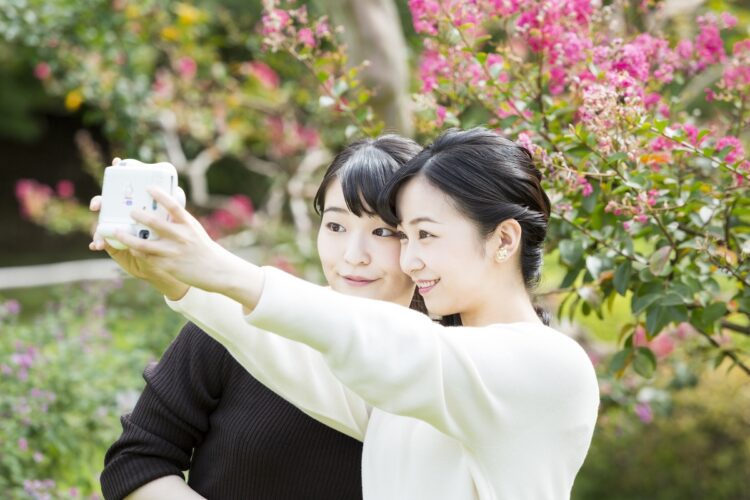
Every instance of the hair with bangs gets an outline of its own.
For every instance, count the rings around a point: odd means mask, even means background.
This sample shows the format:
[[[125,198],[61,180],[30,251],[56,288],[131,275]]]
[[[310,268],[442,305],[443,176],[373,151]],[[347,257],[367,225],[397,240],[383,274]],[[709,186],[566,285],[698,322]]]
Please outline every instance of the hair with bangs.
[[[457,209],[474,224],[482,237],[488,237],[504,220],[515,219],[522,228],[520,252],[521,272],[528,291],[533,290],[540,280],[543,248],[551,208],[549,199],[541,185],[542,174],[535,166],[530,152],[524,147],[484,128],[475,128],[468,130],[451,129],[445,132],[391,177],[379,200],[378,212],[386,223],[395,225],[400,222],[396,204],[397,194],[410,179],[421,176],[451,199]],[[460,318],[454,316],[444,318],[443,324],[460,324]],[[549,316],[537,307],[537,312],[545,323],[549,324]]]
[[[365,215],[373,216],[377,214],[377,204],[380,194],[394,173],[421,151],[421,147],[413,140],[392,134],[388,134],[375,138],[361,139],[350,144],[338,153],[326,171],[313,201],[315,211],[320,215],[325,208],[325,199],[328,188],[334,179],[338,179],[341,184],[346,205],[349,210],[358,217]]]
[[[326,171],[314,198],[313,205],[316,212],[321,215],[325,208],[325,199],[327,191],[334,179],[339,179],[347,208],[358,217],[367,216],[381,216],[377,211],[379,196],[395,173],[423,149],[415,141],[393,134],[373,138],[364,139],[353,142],[338,153]],[[427,314],[423,298],[415,289],[409,308]]]

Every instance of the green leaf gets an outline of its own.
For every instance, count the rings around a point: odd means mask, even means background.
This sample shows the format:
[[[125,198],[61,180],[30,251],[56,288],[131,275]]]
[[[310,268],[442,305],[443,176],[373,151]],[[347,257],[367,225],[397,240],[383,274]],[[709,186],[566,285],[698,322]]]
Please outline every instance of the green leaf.
[[[664,307],[682,305],[686,303],[684,297],[674,292],[670,291],[663,297],[659,301],[659,305]]]
[[[627,291],[629,282],[632,272],[632,265],[630,261],[626,261],[619,266],[616,271],[614,276],[613,283],[614,287],[618,294],[624,296]]]
[[[631,310],[634,315],[638,315],[649,306],[658,300],[663,294],[657,293],[650,293],[642,296],[638,295],[634,295],[631,304]]]
[[[703,308],[696,310],[693,314],[693,320],[701,329],[706,330],[709,334],[714,332],[715,323],[727,313],[726,305],[722,303],[713,303]]]
[[[608,156],[606,160],[608,164],[615,163],[620,161],[624,161],[628,160],[628,156],[627,153],[623,152],[618,152]]]
[[[633,352],[633,348],[626,348],[622,350],[617,352],[612,358],[609,365],[610,372],[620,374],[618,373],[622,373],[629,363],[630,363]]]
[[[646,314],[646,331],[649,338],[652,338],[658,334],[670,321],[669,309],[658,305],[649,308]]]
[[[633,367],[636,372],[637,373],[645,378],[651,378],[655,370],[657,362],[654,354],[648,347],[638,347],[635,351],[633,359]]]
[[[583,246],[580,241],[567,239],[560,241],[559,245],[560,257],[561,261],[568,266],[572,266],[578,263],[582,259],[583,253]]]
[[[671,270],[668,265],[672,250],[671,246],[663,246],[654,253],[649,260],[649,270],[656,276],[663,276],[669,273]]]
[[[581,266],[576,266],[573,268],[569,269],[560,285],[560,288],[567,288],[574,284],[581,270]]]

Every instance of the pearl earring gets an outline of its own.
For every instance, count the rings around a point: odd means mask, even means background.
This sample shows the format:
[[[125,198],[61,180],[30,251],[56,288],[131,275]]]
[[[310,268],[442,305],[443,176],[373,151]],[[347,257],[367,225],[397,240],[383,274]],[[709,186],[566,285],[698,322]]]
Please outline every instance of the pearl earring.
[[[501,246],[498,250],[496,254],[496,259],[498,262],[502,262],[508,259],[508,250],[505,246]]]

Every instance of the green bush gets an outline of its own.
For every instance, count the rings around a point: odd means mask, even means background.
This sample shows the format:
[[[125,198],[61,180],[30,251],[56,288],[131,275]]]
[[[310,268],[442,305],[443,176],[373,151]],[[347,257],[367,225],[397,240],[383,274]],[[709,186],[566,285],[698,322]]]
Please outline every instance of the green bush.
[[[162,298],[140,283],[126,282],[126,286],[109,284],[86,285],[67,289],[59,288],[52,290],[53,299],[42,312],[27,320],[20,315],[21,304],[15,300],[0,301],[0,377],[3,389],[0,395],[0,418],[3,424],[0,434],[0,490],[5,498],[79,498],[99,493],[98,476],[102,468],[104,452],[121,432],[119,416],[131,408],[143,385],[141,374],[146,363],[159,355],[174,336],[183,320],[164,306]]]
[[[727,375],[720,369],[706,376],[697,387],[674,392],[670,414],[658,417],[648,425],[625,413],[610,412],[599,419],[591,450],[576,482],[573,498],[577,500],[601,499],[614,500],[686,500],[690,499],[733,500],[750,500],[750,388],[744,374],[736,370]]]

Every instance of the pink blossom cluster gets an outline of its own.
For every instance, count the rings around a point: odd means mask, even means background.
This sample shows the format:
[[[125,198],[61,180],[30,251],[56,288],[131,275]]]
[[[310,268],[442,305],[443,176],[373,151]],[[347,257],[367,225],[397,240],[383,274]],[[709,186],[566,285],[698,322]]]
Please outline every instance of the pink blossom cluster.
[[[73,183],[68,180],[62,180],[58,182],[54,191],[50,186],[43,184],[31,179],[21,179],[17,181],[15,188],[15,194],[20,206],[22,216],[31,220],[40,220],[44,215],[48,206],[56,197],[60,199],[67,200],[71,199],[75,193],[75,188]]]
[[[274,158],[286,158],[319,146],[321,142],[320,134],[314,129],[306,126],[299,122],[295,119],[276,115],[267,117],[266,121],[269,138],[269,155]]]
[[[234,195],[222,206],[214,211],[207,217],[203,218],[202,221],[207,231],[214,239],[235,232],[244,227],[249,227],[252,222],[254,214],[254,207],[251,200],[247,196],[241,195]]]
[[[725,67],[722,79],[722,85],[724,89],[742,92],[746,96],[750,95],[750,39],[746,39],[734,44],[733,49],[732,58]]]
[[[332,33],[326,16],[324,16],[315,20],[311,23],[308,17],[307,7],[303,5],[295,9],[290,7],[293,1],[263,0],[263,13],[261,21],[261,31],[263,35],[263,42],[265,47],[273,51],[284,49],[299,49],[303,48],[312,49],[320,46],[323,41],[331,38]]]

